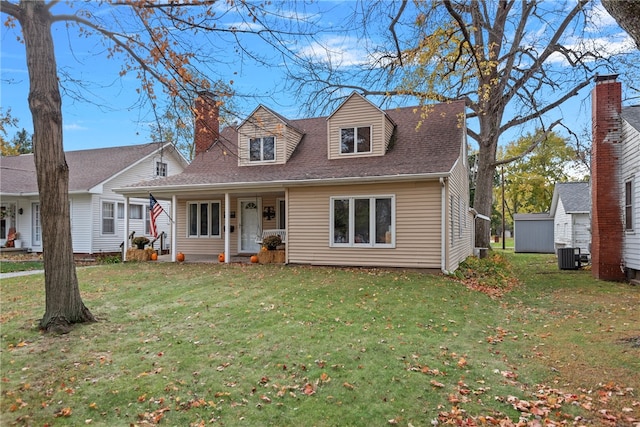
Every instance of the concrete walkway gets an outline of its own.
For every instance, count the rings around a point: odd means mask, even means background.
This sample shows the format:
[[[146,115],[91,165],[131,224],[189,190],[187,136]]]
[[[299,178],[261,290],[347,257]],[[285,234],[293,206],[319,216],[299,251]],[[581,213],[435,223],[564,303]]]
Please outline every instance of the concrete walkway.
[[[26,271],[21,271],[4,273],[0,273],[0,280],[7,278],[17,277],[22,276],[38,274],[44,273],[44,270],[28,270]]]

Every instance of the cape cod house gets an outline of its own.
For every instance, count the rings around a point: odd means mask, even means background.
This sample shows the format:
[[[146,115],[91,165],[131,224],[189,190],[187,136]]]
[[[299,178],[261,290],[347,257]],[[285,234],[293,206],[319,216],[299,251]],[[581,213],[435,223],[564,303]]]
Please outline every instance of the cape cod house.
[[[227,263],[232,256],[256,254],[260,249],[262,238],[269,234],[279,234],[285,243],[285,263],[341,266],[408,267],[450,271],[473,252],[474,213],[469,207],[468,165],[464,101],[445,103],[428,107],[428,114],[420,107],[381,110],[359,94],[353,93],[328,117],[291,120],[260,104],[239,126],[219,131],[216,102],[208,94],[202,94],[196,102],[195,159],[183,172],[159,182],[149,181],[115,190],[127,197],[143,197],[152,194],[156,199],[171,201],[173,224],[172,258],[180,251],[188,258],[203,257],[215,259],[223,252]]]
[[[621,83],[617,81],[617,75],[596,76],[596,84],[592,92],[592,164],[591,168],[592,180],[592,272],[595,277],[604,280],[623,280],[640,281],[640,105],[622,107],[622,96]]]
[[[145,180],[160,181],[183,171],[187,164],[183,156],[177,152],[171,144],[149,144],[70,151],[64,153],[69,167],[69,196],[73,250],[75,254],[119,253],[125,228],[136,232],[136,236],[144,235],[149,236],[149,197],[132,199],[125,199],[122,195],[112,192],[113,188]],[[0,157],[0,245],[5,245],[10,232],[17,231],[16,245],[37,252],[42,252],[42,231],[40,227],[40,203],[33,154]],[[166,243],[168,247],[171,232],[170,221],[166,217],[157,219],[158,233],[164,231],[167,236]],[[165,209],[169,209],[169,204],[164,202]],[[125,220],[125,209],[129,214]]]

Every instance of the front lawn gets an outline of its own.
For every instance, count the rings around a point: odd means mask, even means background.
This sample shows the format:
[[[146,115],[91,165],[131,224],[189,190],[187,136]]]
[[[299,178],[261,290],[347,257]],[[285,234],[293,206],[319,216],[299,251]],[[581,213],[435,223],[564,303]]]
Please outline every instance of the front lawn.
[[[131,263],[77,269],[83,300],[100,322],[79,326],[65,336],[41,335],[36,326],[44,312],[43,275],[27,276],[1,280],[1,378],[0,425],[139,425],[198,426],[202,425],[361,426],[456,424],[475,425],[538,425],[632,425],[640,416],[640,349],[635,340],[640,334],[640,289],[629,285],[595,281],[587,271],[559,271],[554,256],[509,254],[510,268],[476,267],[483,271],[515,274],[521,282],[506,277],[505,286],[466,273],[454,278],[400,270],[344,269],[258,265]]]

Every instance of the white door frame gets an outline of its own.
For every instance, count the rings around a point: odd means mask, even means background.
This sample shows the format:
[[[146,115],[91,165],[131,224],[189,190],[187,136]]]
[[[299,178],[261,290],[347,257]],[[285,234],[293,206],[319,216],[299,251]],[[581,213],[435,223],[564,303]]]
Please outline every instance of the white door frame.
[[[238,204],[238,224],[239,228],[238,237],[238,253],[255,253],[259,251],[260,247],[259,243],[255,243],[255,233],[260,231],[262,218],[261,214],[262,210],[262,197],[248,197],[246,198],[238,198],[237,202]],[[243,213],[243,203],[256,203],[256,216],[258,229],[248,238],[248,243],[252,246],[248,248],[242,247],[242,241],[244,230],[245,232]]]

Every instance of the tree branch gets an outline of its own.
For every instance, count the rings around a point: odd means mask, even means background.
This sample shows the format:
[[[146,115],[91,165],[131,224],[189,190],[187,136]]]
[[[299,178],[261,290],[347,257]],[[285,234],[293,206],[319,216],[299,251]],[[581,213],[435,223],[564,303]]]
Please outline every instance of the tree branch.
[[[560,123],[562,119],[558,119],[549,126],[545,131],[538,135],[538,138],[534,138],[532,143],[520,154],[512,157],[494,162],[494,166],[498,167],[499,166],[507,164],[520,159],[530,153],[541,143],[546,140],[548,136],[552,131],[552,129]]]
[[[22,13],[22,8],[17,4],[12,3],[6,0],[2,0],[1,2],[0,0],[0,12],[5,13],[19,20],[20,17]]]
[[[402,0],[402,3],[396,15],[389,26],[389,29],[392,34],[396,49],[400,65],[403,66],[402,53],[397,35],[395,30],[395,26],[399,20],[407,4],[408,0]]]
[[[553,102],[548,104],[543,108],[539,110],[537,109],[527,116],[512,119],[500,128],[500,134],[511,128],[522,124],[541,116],[562,104],[571,97],[576,96],[581,89],[589,85],[593,79],[593,76],[579,84],[560,98]]]

